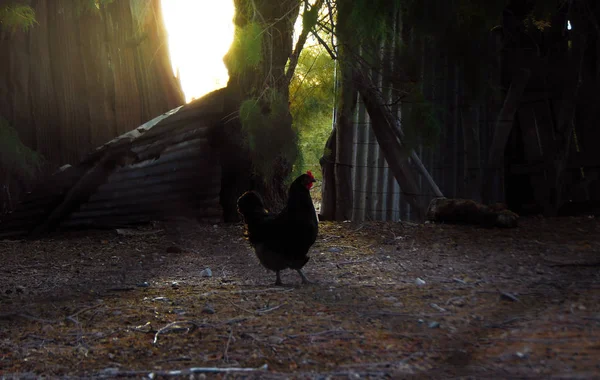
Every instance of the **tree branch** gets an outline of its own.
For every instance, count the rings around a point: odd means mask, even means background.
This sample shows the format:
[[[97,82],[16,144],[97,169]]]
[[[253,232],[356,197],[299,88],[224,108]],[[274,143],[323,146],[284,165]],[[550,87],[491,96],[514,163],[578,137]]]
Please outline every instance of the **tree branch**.
[[[313,35],[325,49],[333,60],[337,60],[337,57],[333,50],[327,44],[318,34],[319,33],[312,32]]]
[[[288,84],[290,83],[293,76],[298,63],[300,54],[306,42],[309,33],[314,26],[307,23],[303,21],[303,28],[295,48],[291,56],[290,57],[290,61],[288,69],[286,73],[286,79]],[[304,13],[309,12],[317,12],[322,6],[324,0],[316,0],[315,4],[308,9],[309,4],[307,0],[305,0],[305,4]]]

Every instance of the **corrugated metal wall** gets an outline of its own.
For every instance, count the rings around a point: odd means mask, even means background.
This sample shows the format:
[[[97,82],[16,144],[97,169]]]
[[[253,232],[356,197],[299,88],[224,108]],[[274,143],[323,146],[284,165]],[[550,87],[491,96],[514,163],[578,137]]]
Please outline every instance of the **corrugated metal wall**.
[[[467,194],[464,143],[461,117],[468,108],[466,102],[461,78],[463,74],[458,66],[450,61],[433,44],[421,43],[421,75],[423,95],[437,108],[440,122],[440,135],[436,145],[431,147],[418,146],[415,151],[445,196],[472,198],[472,194]],[[403,196],[402,191],[389,168],[372,130],[368,114],[359,96],[354,121],[354,150],[353,155],[354,207],[353,220],[379,220],[388,221],[413,220],[416,216]],[[491,141],[497,104],[489,103],[476,108],[474,112],[479,125],[480,156],[483,160],[488,157],[486,149]],[[391,96],[390,83],[385,83],[376,75],[372,75],[373,80],[382,90],[384,98],[400,121],[402,127],[402,105],[395,104]],[[427,204],[434,196],[422,175],[415,171],[419,179],[420,191],[418,195],[423,204]],[[483,162],[480,162],[479,170],[483,169]],[[385,78],[386,67],[382,64]]]
[[[77,164],[65,166],[37,186],[32,192],[27,194],[15,211],[0,217],[0,238],[33,235],[61,228],[110,228],[184,216],[211,223],[223,220],[223,211],[220,204],[221,179],[220,148],[211,142],[211,136],[222,124],[223,115],[229,114],[224,105],[228,96],[225,88],[213,92],[191,103],[181,106],[151,120],[136,129],[119,136],[93,151]]]

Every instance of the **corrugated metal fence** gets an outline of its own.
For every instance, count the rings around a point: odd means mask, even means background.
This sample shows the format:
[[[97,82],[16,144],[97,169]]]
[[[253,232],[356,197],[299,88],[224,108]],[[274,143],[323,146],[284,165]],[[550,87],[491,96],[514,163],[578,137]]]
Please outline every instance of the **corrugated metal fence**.
[[[480,144],[480,167],[475,169],[481,171],[483,167],[483,161],[487,156],[486,148],[491,140],[498,105],[490,102],[475,108],[469,108],[464,99],[463,81],[459,80],[463,74],[458,66],[449,64],[448,58],[436,53],[440,51],[433,46],[423,44],[421,68],[424,95],[435,107],[440,124],[440,135],[435,146],[429,147],[418,146],[415,151],[444,195],[448,197],[464,197],[471,198],[474,194],[468,194],[466,183],[469,174],[465,168],[465,156],[462,117],[468,112],[476,113],[468,116],[474,119],[479,127],[478,131]],[[357,104],[353,127],[354,143],[352,167],[354,199],[353,220],[382,220],[387,221],[414,220],[416,216],[389,168],[372,130],[368,114],[359,96]],[[418,195],[422,203],[426,205],[434,197],[423,177],[415,171],[419,179],[420,191]],[[390,83],[382,83],[381,79],[374,75],[374,82],[379,85],[388,104],[394,104],[389,91],[384,90],[390,87]],[[406,127],[402,118],[402,105],[391,105],[391,110],[398,118],[402,127]]]

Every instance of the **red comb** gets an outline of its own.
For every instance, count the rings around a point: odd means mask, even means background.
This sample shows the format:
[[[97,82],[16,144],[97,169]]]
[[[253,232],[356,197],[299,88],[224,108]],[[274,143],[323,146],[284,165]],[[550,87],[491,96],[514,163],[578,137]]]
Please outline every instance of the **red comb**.
[[[311,171],[309,169],[306,173],[307,175],[314,179],[314,177]]]

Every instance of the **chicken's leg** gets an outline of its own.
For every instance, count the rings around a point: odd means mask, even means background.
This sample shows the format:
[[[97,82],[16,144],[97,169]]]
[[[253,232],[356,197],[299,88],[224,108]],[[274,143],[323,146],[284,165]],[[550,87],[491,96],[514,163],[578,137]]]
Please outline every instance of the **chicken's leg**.
[[[301,269],[296,269],[298,273],[301,277],[302,279],[302,283],[305,284],[309,284],[311,283],[305,275]]]
[[[275,285],[283,285],[280,277],[280,271],[276,271],[276,280]]]

